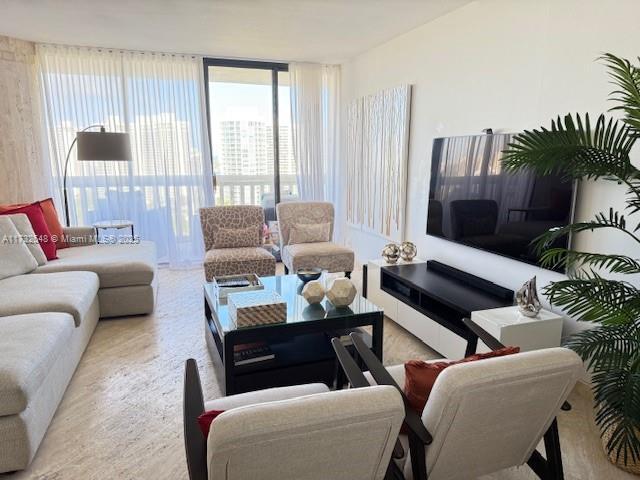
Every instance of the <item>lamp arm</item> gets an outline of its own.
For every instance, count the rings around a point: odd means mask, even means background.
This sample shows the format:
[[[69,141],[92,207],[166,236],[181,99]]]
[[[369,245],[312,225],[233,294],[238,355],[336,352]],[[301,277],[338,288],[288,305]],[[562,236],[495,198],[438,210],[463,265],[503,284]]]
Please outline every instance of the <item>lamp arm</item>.
[[[70,225],[67,188],[67,179],[68,167],[71,153],[75,144],[77,143],[77,134],[68,150],[66,157],[64,166],[63,181],[63,199],[65,215],[65,222],[67,227],[71,226]],[[86,127],[79,132],[84,132],[92,128],[99,127],[104,131],[104,126],[100,124],[95,124]]]

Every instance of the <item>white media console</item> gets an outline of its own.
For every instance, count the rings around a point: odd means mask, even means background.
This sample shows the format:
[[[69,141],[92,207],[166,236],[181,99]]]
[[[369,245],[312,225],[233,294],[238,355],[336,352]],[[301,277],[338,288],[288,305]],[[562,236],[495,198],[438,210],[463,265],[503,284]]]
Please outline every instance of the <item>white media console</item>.
[[[563,317],[543,309],[536,318],[523,317],[512,303],[513,292],[478,278],[459,272],[463,276],[457,277],[456,270],[435,262],[433,271],[427,269],[427,260],[415,259],[411,263],[400,261],[392,266],[381,259],[368,261],[366,271],[366,297],[372,302],[382,308],[387,316],[446,358],[456,359],[464,357],[467,346],[466,331],[458,320],[467,316],[505,345],[519,346],[523,351],[560,346]],[[482,342],[478,342],[477,352],[489,351]],[[435,270],[440,265],[445,270]],[[452,270],[452,276],[447,272],[447,268]]]

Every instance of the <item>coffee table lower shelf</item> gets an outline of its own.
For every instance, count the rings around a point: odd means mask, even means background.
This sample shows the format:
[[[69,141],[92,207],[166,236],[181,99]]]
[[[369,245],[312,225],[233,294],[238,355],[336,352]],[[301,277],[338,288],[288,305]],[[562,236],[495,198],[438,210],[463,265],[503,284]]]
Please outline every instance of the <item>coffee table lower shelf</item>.
[[[212,358],[216,357],[221,361],[224,368],[224,379],[225,395],[229,395],[268,388],[318,382],[337,388],[342,388],[345,378],[339,369],[333,348],[330,342],[330,335],[324,332],[304,334],[268,342],[270,349],[276,355],[274,359],[247,365],[235,366],[232,359],[228,366],[224,357],[225,353],[222,338],[218,333],[214,322],[209,318],[206,322],[206,339],[209,352]],[[372,336],[358,328],[351,329],[360,332],[364,335],[366,344],[373,345]],[[235,344],[244,343],[240,341]]]

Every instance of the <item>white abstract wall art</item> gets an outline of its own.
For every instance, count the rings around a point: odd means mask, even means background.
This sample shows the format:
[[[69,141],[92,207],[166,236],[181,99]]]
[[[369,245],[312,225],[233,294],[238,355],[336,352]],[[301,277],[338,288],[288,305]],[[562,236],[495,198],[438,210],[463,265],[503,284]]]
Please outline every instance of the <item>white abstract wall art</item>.
[[[351,226],[397,241],[402,241],[404,232],[408,155],[411,85],[402,85],[397,87],[383,90],[374,94],[356,99],[348,105],[347,118],[346,158],[347,162],[347,221]]]

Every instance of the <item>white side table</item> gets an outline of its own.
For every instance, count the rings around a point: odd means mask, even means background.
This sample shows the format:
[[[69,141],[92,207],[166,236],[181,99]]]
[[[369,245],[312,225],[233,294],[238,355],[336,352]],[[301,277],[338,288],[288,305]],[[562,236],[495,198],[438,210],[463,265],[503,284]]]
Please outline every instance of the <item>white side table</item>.
[[[99,236],[99,229],[130,229],[132,240],[134,237],[134,225],[132,221],[126,220],[108,220],[94,223],[93,222],[93,226],[96,231],[96,240],[98,244]]]
[[[471,319],[503,344],[511,346],[519,346],[522,351],[527,351],[560,346],[563,322],[563,317],[547,310],[542,309],[536,317],[526,317],[520,313],[517,306],[510,306],[501,308],[477,311],[472,312]],[[478,352],[484,350],[479,341]]]

